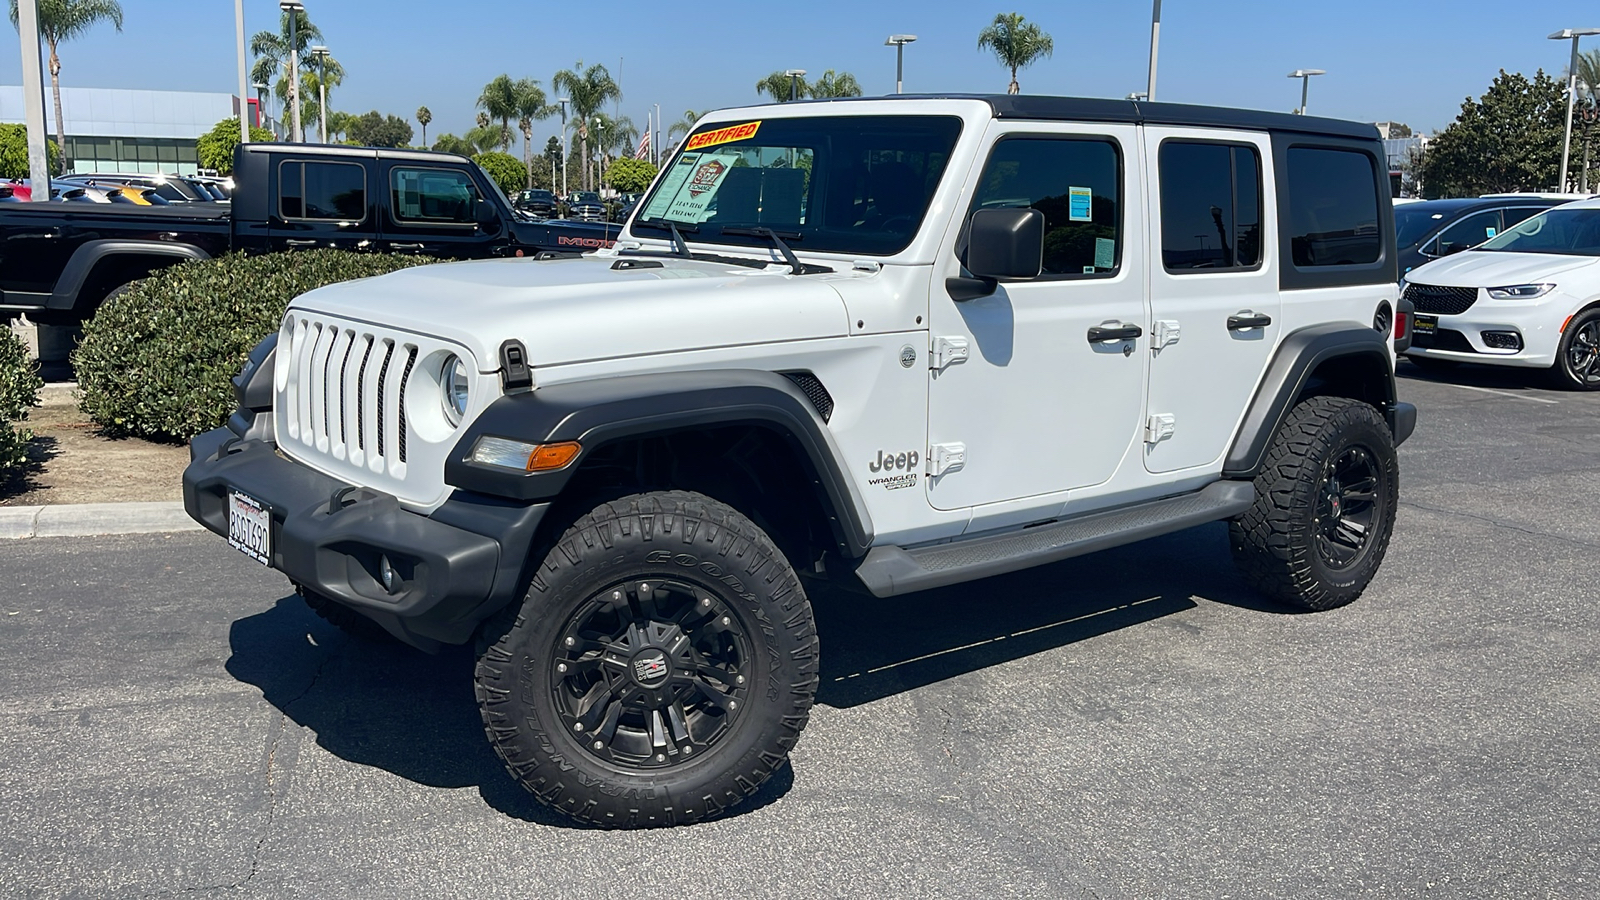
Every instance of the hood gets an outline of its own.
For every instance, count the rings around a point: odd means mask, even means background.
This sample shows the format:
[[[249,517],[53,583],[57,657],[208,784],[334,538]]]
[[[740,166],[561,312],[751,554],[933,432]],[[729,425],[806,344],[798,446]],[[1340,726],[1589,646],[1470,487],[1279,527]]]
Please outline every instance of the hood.
[[[316,289],[294,300],[292,307],[445,339],[467,347],[483,372],[497,370],[499,345],[510,337],[522,341],[534,368],[576,362],[717,347],[844,336],[848,333],[848,315],[840,294],[814,276],[793,276],[785,269],[756,269],[711,262],[668,258],[588,257],[558,260],[502,259],[428,265]],[[619,270],[612,266],[624,260],[652,266]]]
[[[1498,287],[1548,281],[1563,273],[1592,265],[1600,261],[1592,257],[1565,256],[1550,254],[1470,250],[1432,261],[1405,274],[1406,282],[1455,287]]]

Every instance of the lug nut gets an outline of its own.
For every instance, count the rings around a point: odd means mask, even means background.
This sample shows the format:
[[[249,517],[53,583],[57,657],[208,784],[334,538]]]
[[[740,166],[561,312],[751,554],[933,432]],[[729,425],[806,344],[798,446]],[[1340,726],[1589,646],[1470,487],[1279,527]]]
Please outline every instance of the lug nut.
[[[619,591],[613,591],[613,600],[620,600],[622,597],[622,593]]]
[[[651,589],[649,583],[641,583],[639,586],[640,593],[648,593]]]
[[[604,742],[596,740],[592,745],[593,749],[597,751],[604,749]]]
[[[666,758],[664,754],[658,753],[656,756],[656,761],[660,762],[664,762]]]
[[[571,636],[565,637],[565,646],[570,647],[575,646],[576,642],[575,638]]]
[[[728,704],[728,709],[732,710],[736,709],[738,705],[737,701],[730,700]]]
[[[585,730],[583,725],[580,721],[579,723],[575,723],[573,727],[575,732],[581,733]]]
[[[559,663],[557,668],[558,673],[566,673],[568,670],[568,666],[564,663]]]
[[[690,755],[693,751],[692,746],[685,746],[681,748],[684,755]]]
[[[731,618],[727,616],[723,616],[721,620],[722,625],[726,626],[731,624]]]
[[[736,678],[736,683],[741,684],[745,683],[745,676],[739,674]]]
[[[700,602],[701,607],[710,607],[712,602],[710,598],[702,598]]]

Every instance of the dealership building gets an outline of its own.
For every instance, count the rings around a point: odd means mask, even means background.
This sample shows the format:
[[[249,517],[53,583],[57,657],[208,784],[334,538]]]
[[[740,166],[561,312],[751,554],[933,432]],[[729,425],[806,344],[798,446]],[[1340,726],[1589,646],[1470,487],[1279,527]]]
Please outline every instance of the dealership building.
[[[195,174],[198,169],[196,141],[223,119],[238,116],[239,100],[233,94],[100,88],[61,87],[66,151],[73,172],[87,173]],[[0,123],[24,123],[23,89],[18,86],[0,86]],[[52,141],[56,133],[53,102],[46,87],[46,121]],[[247,101],[252,119],[256,119],[256,100]]]

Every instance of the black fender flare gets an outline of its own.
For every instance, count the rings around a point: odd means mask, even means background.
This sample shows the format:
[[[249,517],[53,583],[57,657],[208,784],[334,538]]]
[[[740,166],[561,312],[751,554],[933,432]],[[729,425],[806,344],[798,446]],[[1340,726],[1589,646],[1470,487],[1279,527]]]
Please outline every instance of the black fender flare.
[[[58,278],[46,308],[51,310],[70,311],[77,306],[80,292],[95,268],[101,261],[114,256],[157,257],[177,262],[188,260],[202,260],[212,258],[205,251],[191,245],[150,241],[106,239],[86,242],[75,251]]]
[[[522,501],[550,501],[559,496],[586,455],[609,442],[704,427],[743,424],[766,428],[788,440],[812,471],[795,473],[809,478],[818,492],[841,554],[851,559],[863,556],[874,540],[871,520],[863,498],[840,464],[841,456],[824,422],[804,395],[787,377],[763,370],[728,369],[613,377],[544,387],[499,398],[465,429],[446,462],[444,480],[455,488]],[[559,471],[524,473],[471,462],[470,456],[478,438],[491,435],[533,443],[580,442],[581,457]]]
[[[1389,423],[1397,445],[1408,437],[1415,422],[1415,407],[1397,402],[1393,362],[1388,336],[1354,322],[1333,322],[1305,327],[1286,336],[1276,351],[1248,409],[1223,464],[1223,477],[1245,479],[1254,478],[1273,438],[1315,372],[1322,364],[1342,357],[1370,367],[1373,374],[1381,375],[1384,391],[1379,410]]]

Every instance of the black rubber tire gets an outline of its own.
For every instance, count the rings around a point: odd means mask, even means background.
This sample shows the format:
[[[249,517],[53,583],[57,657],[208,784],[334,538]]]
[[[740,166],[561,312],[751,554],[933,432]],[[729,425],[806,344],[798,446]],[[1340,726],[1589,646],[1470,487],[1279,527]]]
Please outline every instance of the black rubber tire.
[[[296,590],[315,614],[353,638],[365,641],[382,642],[395,640],[388,632],[375,622],[355,611],[331,599],[297,585]]]
[[[806,723],[819,680],[818,642],[811,606],[793,569],[762,530],[734,509],[700,494],[673,491],[638,494],[602,504],[573,523],[539,564],[525,598],[486,626],[475,671],[476,693],[487,737],[514,779],[547,806],[581,822],[604,827],[650,827],[689,823],[718,817],[751,797],[768,777],[782,767]],[[595,754],[563,724],[553,696],[556,679],[552,662],[566,624],[595,596],[633,578],[687,582],[710,593],[737,618],[760,665],[751,667],[744,711],[724,735],[695,758],[663,768],[618,765]]]
[[[1583,312],[1575,316],[1568,322],[1558,349],[1556,361],[1548,372],[1548,379],[1552,386],[1558,389],[1572,391],[1591,391],[1600,390],[1600,377],[1590,381],[1584,373],[1579,373],[1573,369],[1569,355],[1573,344],[1582,329],[1593,324],[1600,319],[1600,308],[1594,308]]]
[[[1398,495],[1398,465],[1388,424],[1375,408],[1360,401],[1338,397],[1313,397],[1297,405],[1280,428],[1254,481],[1256,500],[1251,508],[1230,522],[1232,556],[1249,586],[1278,602],[1310,610],[1325,610],[1343,606],[1358,598],[1379,569],[1392,534]],[[1330,466],[1350,448],[1361,448],[1371,454],[1377,470],[1373,520],[1362,549],[1346,568],[1331,567],[1316,550],[1317,503]]]
[[[1458,368],[1460,364],[1458,360],[1410,355],[1406,355],[1406,360],[1428,373],[1444,373]]]

